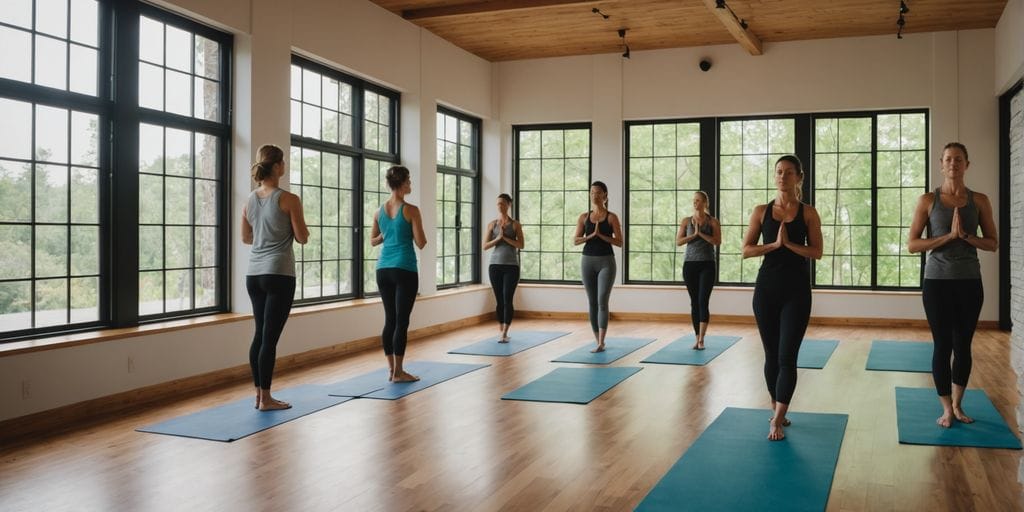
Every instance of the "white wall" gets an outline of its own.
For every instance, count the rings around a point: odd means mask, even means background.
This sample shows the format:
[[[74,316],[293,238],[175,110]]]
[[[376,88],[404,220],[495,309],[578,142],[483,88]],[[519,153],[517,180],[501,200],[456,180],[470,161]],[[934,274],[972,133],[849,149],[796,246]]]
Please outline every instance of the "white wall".
[[[996,64],[995,77],[996,93],[1003,93],[1019,80],[1024,78],[1024,27],[1024,0],[1008,0],[995,29],[995,60]]]
[[[512,174],[511,126],[516,124],[593,121],[593,178],[605,181],[611,189],[610,207],[620,212],[623,206],[622,121],[628,120],[919,107],[930,108],[932,161],[931,183],[941,182],[937,160],[945,142],[960,139],[971,151],[970,187],[989,194],[998,212],[997,106],[990,77],[994,76],[994,30],[980,30],[906,35],[903,40],[885,36],[767,44],[763,56],[751,56],[737,45],[633,52],[629,61],[612,54],[496,63],[503,138],[503,174]],[[919,294],[909,293],[872,295],[815,291],[813,315],[849,317],[924,318]],[[680,289],[624,286],[612,293],[611,310],[669,313],[688,312],[688,301]],[[523,287],[516,307],[526,310],[582,311],[585,303],[579,287]],[[712,311],[722,314],[750,315],[751,289],[720,289],[712,297]],[[988,252],[981,256],[986,294],[982,320],[998,319],[998,259]],[[710,58],[714,65],[708,73],[701,72],[697,65],[701,58]],[[621,253],[617,250],[620,284],[623,278]]]
[[[243,284],[249,248],[239,242],[240,206],[250,191],[249,167],[259,144],[274,143],[289,151],[289,92],[290,60],[292,51],[402,92],[400,147],[403,162],[413,171],[414,201],[421,206],[428,234],[434,225],[435,115],[437,102],[477,115],[485,120],[485,151],[498,154],[492,120],[493,94],[491,64],[365,0],[229,0],[214,2],[198,0],[175,0],[163,6],[235,34],[234,62],[233,179],[232,311],[250,312],[250,304]],[[251,322],[243,321],[48,351],[0,357],[0,421],[69,404],[248,363]],[[379,303],[291,317],[278,348],[280,357],[380,334],[383,317]],[[415,329],[477,315],[494,309],[490,291],[485,289],[435,300],[422,300],[436,292],[433,236],[420,255],[420,299],[413,313],[410,328]],[[29,382],[30,398],[22,398],[22,382]],[[490,158],[487,165],[496,177],[497,159]],[[129,357],[134,367],[128,371]]]

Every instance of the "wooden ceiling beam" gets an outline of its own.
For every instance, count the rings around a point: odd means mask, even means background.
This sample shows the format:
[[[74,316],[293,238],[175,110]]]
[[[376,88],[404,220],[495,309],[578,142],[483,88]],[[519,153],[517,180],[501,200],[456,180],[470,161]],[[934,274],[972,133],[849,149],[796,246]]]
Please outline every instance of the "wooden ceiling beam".
[[[716,0],[704,0],[705,6],[723,23],[734,39],[752,55],[763,55],[762,44],[759,38],[747,29],[742,26],[729,9],[724,8],[720,9],[716,7]]]
[[[598,0],[485,0],[476,2],[463,4],[403,10],[402,17],[407,20],[458,16],[472,14],[490,13],[526,9],[598,3]]]

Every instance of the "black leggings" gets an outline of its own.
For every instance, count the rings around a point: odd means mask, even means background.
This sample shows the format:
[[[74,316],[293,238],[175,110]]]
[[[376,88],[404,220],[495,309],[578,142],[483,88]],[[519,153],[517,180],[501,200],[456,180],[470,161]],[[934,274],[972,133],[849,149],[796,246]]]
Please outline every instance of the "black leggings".
[[[691,307],[691,318],[696,336],[700,335],[700,323],[709,322],[710,318],[709,303],[716,276],[715,261],[686,261],[683,266],[683,276],[690,299]]]
[[[789,404],[795,390],[797,379],[797,361],[800,347],[808,324],[811,307],[811,291],[807,271],[783,272],[768,270],[759,273],[753,296],[753,310],[765,353],[764,373],[768,390],[773,401]]]
[[[934,342],[932,365],[933,378],[938,395],[943,396],[951,396],[951,384],[966,387],[972,367],[971,344],[983,303],[984,295],[981,279],[925,279],[922,291],[923,304]],[[952,369],[949,363],[952,355]]]
[[[418,273],[398,268],[384,268],[376,270],[376,278],[385,311],[385,322],[382,334],[382,346],[386,355],[404,356],[407,342],[407,336],[411,314],[418,290]]]
[[[491,264],[488,269],[490,280],[496,301],[496,313],[497,319],[500,324],[510,324],[514,316],[513,299],[514,295],[520,276],[520,267],[517,265],[503,264]]]
[[[249,358],[254,384],[261,389],[270,390],[273,372],[276,359],[276,347],[292,307],[297,279],[293,276],[277,275],[248,275],[246,279],[246,288],[252,304],[255,323],[255,332],[249,353]]]

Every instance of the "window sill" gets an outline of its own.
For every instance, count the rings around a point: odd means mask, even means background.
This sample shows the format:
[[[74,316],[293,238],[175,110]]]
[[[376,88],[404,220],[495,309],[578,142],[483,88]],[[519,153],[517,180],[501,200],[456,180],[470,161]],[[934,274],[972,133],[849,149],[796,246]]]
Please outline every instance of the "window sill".
[[[0,344],[0,358],[28,353],[45,351],[104,342],[121,339],[210,326],[234,322],[252,320],[252,315],[248,313],[222,313],[186,319],[152,323],[126,328],[106,329],[11,342]],[[379,297],[358,299],[341,302],[304,306],[293,308],[290,317],[302,316],[330,311],[337,311],[377,304],[381,301]],[[417,297],[417,301],[426,301],[485,290],[490,291],[490,286],[483,284],[475,284],[462,287],[442,290],[433,295]]]
[[[842,295],[895,296],[920,297],[921,291],[875,290],[861,290],[818,288],[813,288],[812,292],[817,295]],[[616,284],[614,289],[659,291],[670,290],[685,290],[685,286],[681,284],[667,284],[663,285],[645,284]],[[559,284],[521,283],[519,288],[558,289],[574,290],[581,288],[582,284]],[[753,292],[753,286],[723,286],[714,287],[714,291],[732,291],[739,292],[746,291]]]

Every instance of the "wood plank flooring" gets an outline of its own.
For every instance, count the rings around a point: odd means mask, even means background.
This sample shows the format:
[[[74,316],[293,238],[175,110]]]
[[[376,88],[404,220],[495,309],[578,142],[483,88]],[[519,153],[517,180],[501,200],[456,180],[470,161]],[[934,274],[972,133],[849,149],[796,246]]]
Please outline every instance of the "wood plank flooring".
[[[587,406],[499,400],[500,396],[563,364],[548,361],[590,341],[586,323],[572,320],[522,320],[513,329],[571,330],[573,334],[507,358],[449,355],[447,351],[495,334],[487,323],[412,342],[409,359],[489,363],[493,365],[396,401],[354,400],[231,443],[224,443],[139,433],[134,428],[252,395],[250,386],[242,383],[94,422],[18,445],[0,446],[0,510],[195,511],[203,510],[372,511],[631,511],[725,406],[768,408],[762,373],[763,355],[754,325],[715,323],[709,333],[743,335],[743,339],[705,367],[650,365]],[[828,511],[930,510],[1024,510],[1020,474],[1021,451],[901,445],[897,442],[894,386],[931,386],[930,374],[864,371],[871,339],[930,339],[926,328],[810,327],[807,337],[841,339],[825,370],[800,370],[793,411],[849,413],[849,421],[828,505]],[[1015,432],[1018,394],[1010,361],[1008,333],[980,330],[975,339],[971,387],[983,388]],[[376,349],[276,376],[275,389],[307,383],[330,383],[380,368],[385,360]],[[611,335],[655,337],[659,340],[614,363],[633,366],[691,328],[666,322],[617,321],[611,324]]]

